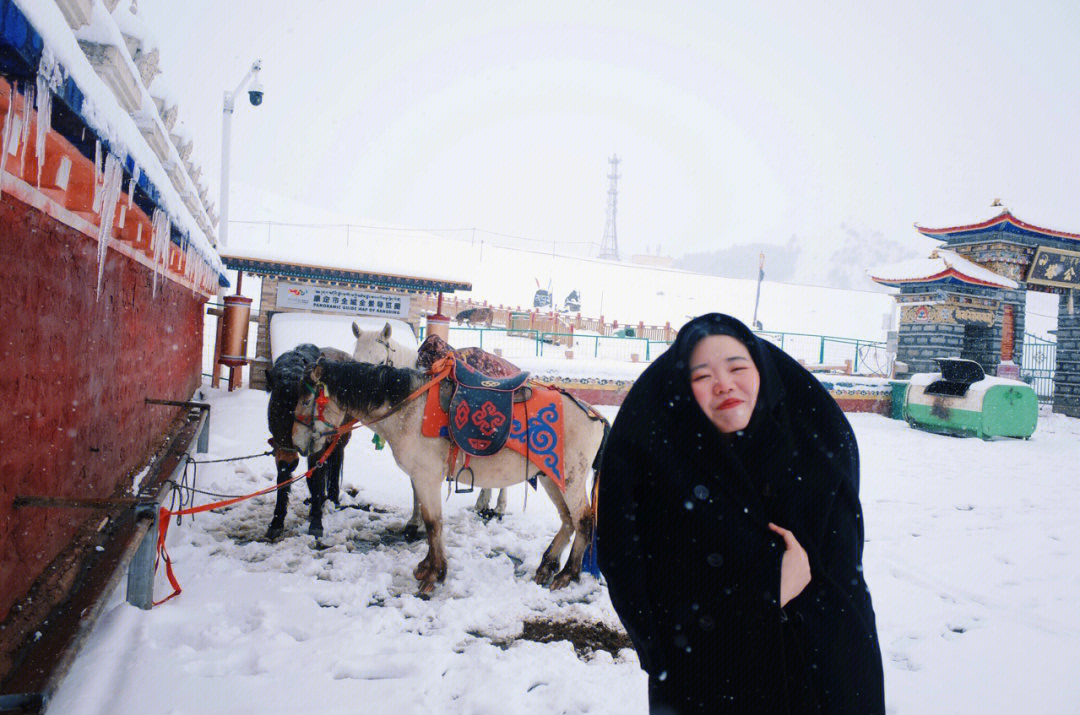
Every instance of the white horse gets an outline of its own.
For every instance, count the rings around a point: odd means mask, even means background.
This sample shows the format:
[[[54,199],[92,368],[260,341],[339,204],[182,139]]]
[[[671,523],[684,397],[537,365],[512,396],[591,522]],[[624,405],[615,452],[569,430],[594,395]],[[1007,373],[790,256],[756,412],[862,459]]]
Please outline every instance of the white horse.
[[[353,359],[359,362],[388,365],[395,367],[417,367],[418,354],[416,350],[401,344],[392,337],[392,326],[388,321],[381,330],[364,330],[354,321],[352,326],[356,342],[354,346]],[[503,488],[499,492],[495,509],[490,510],[491,489],[481,489],[474,509],[484,518],[501,517],[506,513],[508,489]],[[413,496],[413,510],[403,532],[406,541],[413,541],[417,536],[422,523],[419,501],[414,489]]]
[[[406,403],[400,404],[430,378],[420,371],[359,363],[335,363],[320,361],[307,373],[312,390],[305,390],[297,406],[292,443],[304,454],[324,448],[330,436],[311,427],[316,410],[316,391],[330,399],[323,407],[323,422],[339,425],[353,419],[367,420],[383,417],[371,427],[389,443],[396,463],[411,477],[427,532],[429,551],[414,571],[422,595],[433,592],[436,582],[444,580],[447,568],[443,537],[440,493],[449,446],[446,439],[422,436],[421,428],[428,392]],[[565,394],[561,395],[563,419],[563,472],[565,492],[523,455],[506,448],[491,456],[472,458],[473,482],[480,487],[500,488],[523,482],[530,476],[537,478],[558,509],[562,524],[542,558],[534,579],[540,585],[551,581],[551,589],[561,588],[580,576],[583,556],[592,537],[595,517],[587,493],[588,472],[597,465],[607,426],[600,414]],[[573,535],[573,544],[565,566],[556,574],[564,550]]]

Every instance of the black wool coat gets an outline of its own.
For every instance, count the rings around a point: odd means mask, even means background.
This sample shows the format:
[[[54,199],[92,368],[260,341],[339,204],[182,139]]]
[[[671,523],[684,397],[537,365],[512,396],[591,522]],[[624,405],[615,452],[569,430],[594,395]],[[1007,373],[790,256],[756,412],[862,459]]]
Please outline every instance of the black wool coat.
[[[605,449],[599,480],[597,557],[614,605],[636,647],[656,702],[679,712],[770,714],[816,712],[856,715],[884,712],[882,665],[870,595],[862,575],[863,522],[858,493],[858,451],[852,429],[834,400],[815,378],[777,347],[756,338],[742,323],[728,316],[712,314],[697,318],[681,330],[675,344],[643,372],[622,404]],[[712,321],[746,344],[761,375],[761,388],[751,425],[734,439],[723,439],[693,399],[686,363],[693,348],[687,328],[700,321]],[[812,582],[782,609],[778,597],[784,540],[767,528],[770,521],[792,531],[809,556]]]

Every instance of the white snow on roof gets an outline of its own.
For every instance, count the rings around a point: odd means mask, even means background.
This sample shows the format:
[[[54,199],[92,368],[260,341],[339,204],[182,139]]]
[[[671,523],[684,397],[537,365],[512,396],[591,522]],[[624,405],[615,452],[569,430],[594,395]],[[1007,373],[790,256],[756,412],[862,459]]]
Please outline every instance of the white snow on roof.
[[[172,221],[188,235],[193,245],[217,272],[225,272],[220,259],[172,183],[164,168],[136,126],[134,120],[118,103],[112,92],[97,75],[59,9],[54,3],[37,0],[15,0],[15,3],[44,41],[46,57],[51,56],[62,65],[84,94],[83,119],[120,154],[127,153],[157,188],[164,208]],[[139,76],[136,68],[128,55],[119,29],[101,3],[94,2],[91,25],[82,27],[78,35],[80,39],[116,45],[134,77]],[[144,106],[153,106],[145,89],[140,85]],[[155,111],[150,114],[160,127],[163,134],[167,133]],[[172,160],[182,165],[176,149],[171,147]],[[188,178],[189,189],[197,195],[199,191]]]
[[[405,238],[399,229],[349,227],[346,241],[327,244],[323,239],[330,236],[345,238],[345,227],[328,225],[324,229],[276,224],[271,227],[273,245],[246,242],[237,246],[233,238],[239,229],[230,224],[230,245],[222,253],[235,257],[276,261],[349,270],[449,281],[469,282],[468,275],[473,272],[472,257],[468,244],[421,232],[408,232]],[[267,226],[254,225],[245,227],[251,233],[267,235]]]
[[[937,256],[925,259],[915,259],[877,267],[867,270],[867,274],[876,280],[886,282],[926,279],[939,274],[951,268],[968,277],[1009,289],[1018,289],[1018,283],[977,264],[951,251],[938,249],[933,253]]]
[[[121,32],[125,35],[137,38],[140,43],[142,51],[149,52],[158,47],[156,38],[132,9],[130,0],[125,0],[118,4],[112,14],[113,18]]]
[[[272,316],[270,322],[270,339],[272,359],[276,360],[280,355],[303,343],[311,343],[321,347],[334,347],[352,355],[356,340],[352,331],[352,323],[357,323],[362,330],[381,330],[388,322],[392,327],[391,338],[400,344],[412,350],[418,349],[418,341],[410,325],[401,320],[363,316],[322,315],[306,313],[277,313]]]

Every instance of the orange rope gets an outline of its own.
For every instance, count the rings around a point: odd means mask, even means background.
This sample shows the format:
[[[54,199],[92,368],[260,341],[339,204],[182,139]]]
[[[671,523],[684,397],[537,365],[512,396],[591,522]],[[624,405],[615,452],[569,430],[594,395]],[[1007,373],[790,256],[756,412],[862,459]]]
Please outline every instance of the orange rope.
[[[323,465],[340,440],[340,435],[336,435],[317,463],[306,472],[281,483],[257,491],[250,494],[179,510],[173,511],[163,507],[159,509],[158,524],[157,555],[155,561],[155,573],[160,562],[164,559],[168,581],[174,590],[170,595],[158,601],[153,602],[154,606],[161,605],[181,593],[182,589],[173,571],[172,563],[166,548],[165,543],[171,517],[195,514],[220,508],[276,491],[301,479],[309,477],[315,469]]]

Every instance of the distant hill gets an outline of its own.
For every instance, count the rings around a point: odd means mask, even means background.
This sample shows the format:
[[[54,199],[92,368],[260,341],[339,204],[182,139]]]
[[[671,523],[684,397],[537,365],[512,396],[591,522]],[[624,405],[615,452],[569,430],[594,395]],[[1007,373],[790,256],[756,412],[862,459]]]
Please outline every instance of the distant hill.
[[[936,243],[914,232],[901,238],[887,238],[881,231],[841,224],[836,230],[816,235],[793,235],[786,241],[757,242],[742,244],[714,251],[688,254],[676,261],[676,267],[710,275],[734,278],[753,279],[757,277],[759,253],[764,253],[766,279],[772,281],[823,286],[840,289],[882,291],[887,290],[866,278],[865,271],[870,267],[926,256]]]

